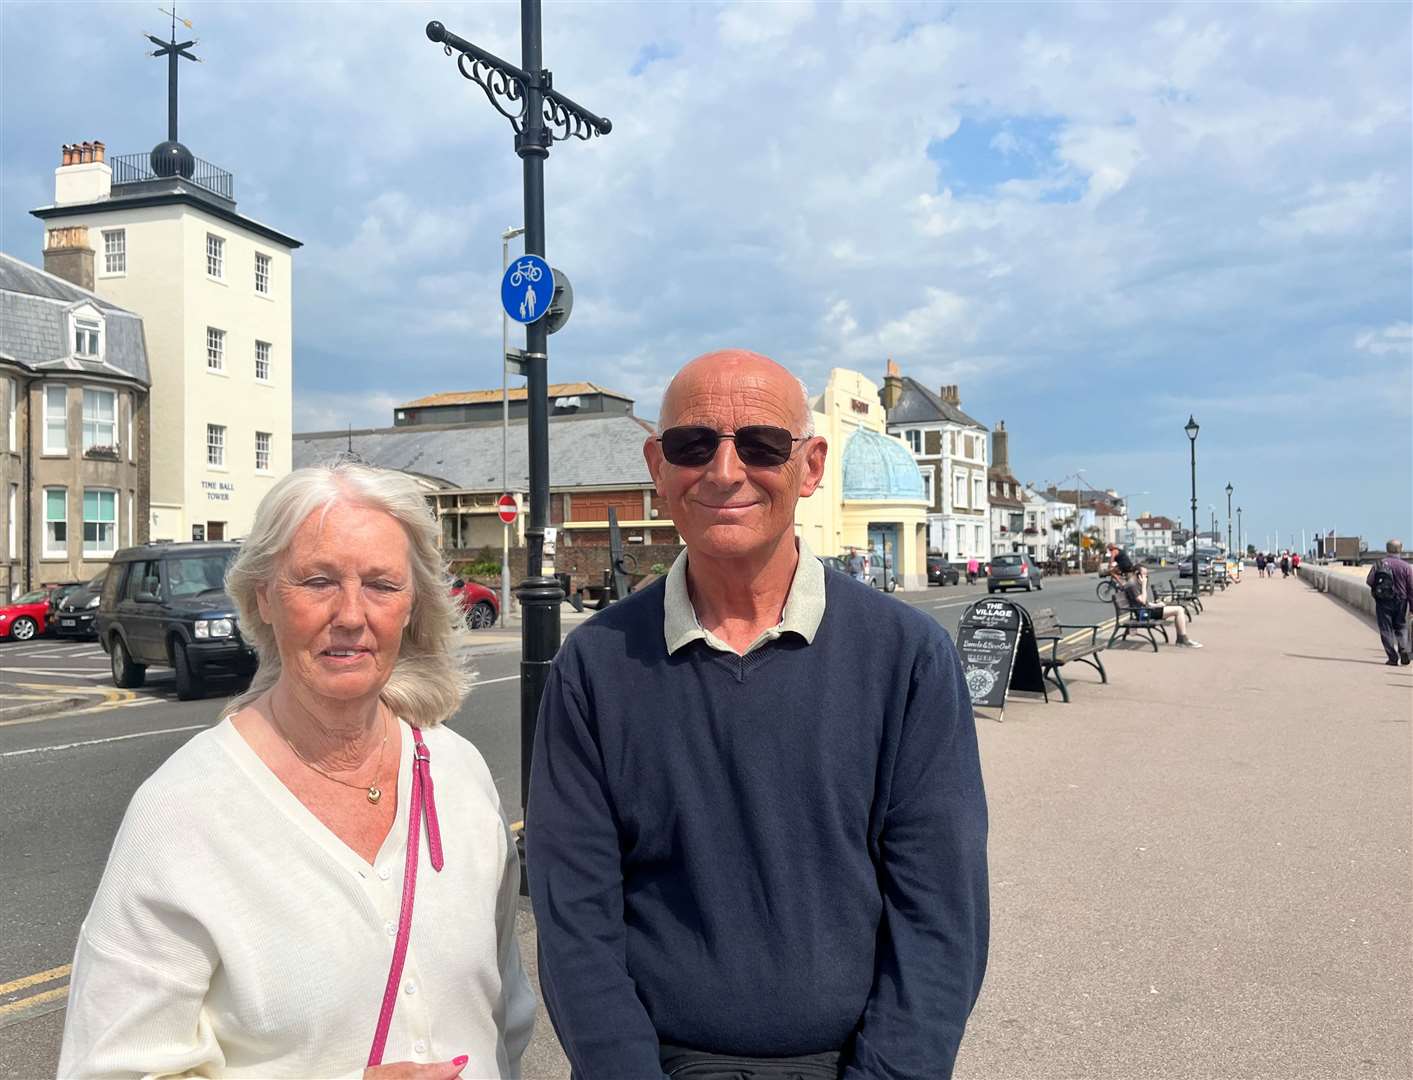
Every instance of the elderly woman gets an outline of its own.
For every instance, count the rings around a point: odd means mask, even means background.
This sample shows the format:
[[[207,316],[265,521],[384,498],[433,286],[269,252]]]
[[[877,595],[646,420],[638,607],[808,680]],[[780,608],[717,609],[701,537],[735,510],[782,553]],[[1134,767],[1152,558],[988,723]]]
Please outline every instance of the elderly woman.
[[[457,628],[432,518],[417,487],[403,475],[344,462],[292,472],[268,493],[227,578],[244,634],[260,651],[259,675],[216,726],[189,740],[139,789],[126,813],[76,949],[60,1076],[418,1077],[517,1077],[535,1006],[513,935],[519,880],[518,859],[487,766],[473,745],[439,724],[456,710],[466,690],[450,649]]]

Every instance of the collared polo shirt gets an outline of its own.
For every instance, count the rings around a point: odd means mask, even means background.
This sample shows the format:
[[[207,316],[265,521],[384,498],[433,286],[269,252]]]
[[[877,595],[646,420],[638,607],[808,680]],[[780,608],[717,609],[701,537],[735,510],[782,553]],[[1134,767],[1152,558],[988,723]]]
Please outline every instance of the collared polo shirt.
[[[787,633],[795,633],[811,644],[825,614],[825,572],[823,564],[813,555],[803,538],[797,538],[798,563],[779,623],[761,633],[740,655],[744,656]],[[671,568],[665,583],[664,610],[664,635],[668,653],[673,654],[695,640],[704,640],[709,647],[719,651],[735,653],[734,649],[701,625],[690,598],[687,580],[688,552],[684,547]]]

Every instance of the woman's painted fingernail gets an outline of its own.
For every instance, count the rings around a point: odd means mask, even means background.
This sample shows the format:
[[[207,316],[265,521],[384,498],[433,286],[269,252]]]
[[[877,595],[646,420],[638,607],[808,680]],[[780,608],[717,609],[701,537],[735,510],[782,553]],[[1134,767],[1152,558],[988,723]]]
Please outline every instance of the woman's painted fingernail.
[[[466,1065],[469,1060],[469,1055],[462,1055],[453,1059],[452,1064],[459,1067]]]

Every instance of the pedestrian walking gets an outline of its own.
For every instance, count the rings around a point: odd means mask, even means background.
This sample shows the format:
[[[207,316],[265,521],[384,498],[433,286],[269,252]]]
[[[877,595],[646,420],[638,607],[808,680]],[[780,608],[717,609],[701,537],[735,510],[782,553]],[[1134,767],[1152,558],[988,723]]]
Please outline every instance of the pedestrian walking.
[[[243,637],[256,645],[261,664],[250,690],[226,706],[222,720],[179,748],[137,791],[125,815],[76,947],[58,1075],[65,1077],[211,1076],[412,1078],[515,1077],[534,1022],[535,1004],[514,937],[520,867],[491,774],[475,746],[440,723],[457,709],[466,691],[438,528],[416,483],[404,474],[344,462],[290,473],[266,494],[227,578]]]
[[[1298,578],[1298,573],[1301,563],[1301,556],[1297,553],[1292,553],[1291,558],[1291,573]]]
[[[1389,666],[1410,665],[1410,633],[1407,619],[1410,602],[1413,597],[1413,570],[1405,559],[1390,554],[1371,567],[1366,579],[1376,605],[1376,621]]]
[[[1289,554],[1283,551],[1279,564],[1283,578],[1288,578],[1290,574],[1291,564]]]
[[[868,579],[868,559],[855,547],[851,551],[848,562],[849,573],[857,581],[866,583]]]
[[[546,1005],[576,1077],[586,1080],[680,1076],[704,1080],[858,1076],[947,1080],[983,976],[988,946],[987,817],[970,699],[956,649],[938,622],[839,575],[827,575],[793,528],[797,500],[814,492],[824,475],[828,446],[813,432],[807,395],[790,373],[764,356],[733,349],[697,358],[672,379],[661,407],[661,431],[644,444],[649,470],[686,547],[665,577],[600,613],[570,634],[554,663],[539,718],[526,823],[527,859]]]
[[[1265,578],[1268,564],[1267,555],[1263,552],[1258,552],[1255,560],[1258,574],[1258,578]]]
[[[968,559],[966,567],[967,581],[969,585],[975,584],[977,580],[980,566],[977,558],[973,556]]]

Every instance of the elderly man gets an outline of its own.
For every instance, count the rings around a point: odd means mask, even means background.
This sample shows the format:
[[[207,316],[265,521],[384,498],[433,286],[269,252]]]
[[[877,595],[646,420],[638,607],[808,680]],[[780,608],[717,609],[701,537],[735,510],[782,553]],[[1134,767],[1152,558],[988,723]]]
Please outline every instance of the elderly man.
[[[828,449],[813,432],[802,384],[765,356],[730,349],[697,358],[677,373],[664,398],[658,435],[644,443],[648,466],[686,547],[666,578],[595,616],[570,635],[554,666],[540,714],[527,815],[528,870],[540,941],[540,978],[549,1012],[578,1080],[659,1080],[662,1076],[930,1080],[948,1077],[983,977],[988,943],[987,815],[971,708],[955,647],[934,619],[824,567],[793,534],[796,502],[820,486]]]

